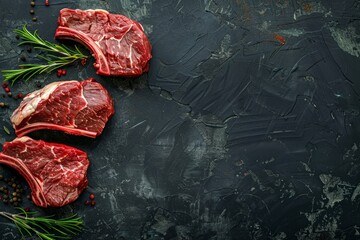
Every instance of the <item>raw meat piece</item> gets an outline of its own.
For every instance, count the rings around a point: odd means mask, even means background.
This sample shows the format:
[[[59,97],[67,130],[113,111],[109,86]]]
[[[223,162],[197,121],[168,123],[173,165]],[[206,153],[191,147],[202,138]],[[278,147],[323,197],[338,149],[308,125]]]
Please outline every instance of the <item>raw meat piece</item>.
[[[37,130],[44,129],[60,130],[69,134],[86,136],[94,138],[100,134],[109,118],[114,112],[113,100],[105,88],[93,79],[91,78],[80,82],[75,80],[54,82],[47,85],[43,88],[35,91],[26,95],[18,108],[13,113],[11,117],[11,121],[15,130],[16,135],[20,137],[25,135],[30,132]]]
[[[55,38],[61,38],[75,40],[87,46],[92,51],[96,61],[93,67],[97,68],[97,74],[109,76],[130,76],[132,77],[141,75],[143,72],[147,72],[149,67],[149,61],[151,58],[151,46],[147,37],[141,24],[122,15],[112,14],[104,10],[82,10],[76,9],[76,10],[64,8],[60,12],[58,20],[58,27],[55,34]]]
[[[3,150],[0,154],[0,164],[5,164],[15,169],[27,180],[32,192],[32,199],[35,204],[41,207],[58,207],[63,206],[76,200],[82,191],[87,187],[88,183],[86,175],[89,163],[86,153],[75,148],[61,144],[44,142],[40,140],[34,140],[28,137],[15,138],[12,142],[5,142],[3,146]]]

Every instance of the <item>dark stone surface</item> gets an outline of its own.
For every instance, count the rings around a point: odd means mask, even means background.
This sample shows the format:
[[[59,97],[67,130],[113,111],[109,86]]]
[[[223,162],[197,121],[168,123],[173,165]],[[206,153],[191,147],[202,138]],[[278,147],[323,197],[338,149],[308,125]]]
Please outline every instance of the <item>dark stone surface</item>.
[[[231,0],[177,1],[155,0],[110,0],[50,1],[51,7],[44,7],[44,1],[36,1],[35,13],[39,21],[31,22],[30,1],[3,1],[0,10],[0,69],[15,69],[21,62],[20,57],[25,54],[27,62],[35,62],[36,51],[27,52],[25,47],[18,47],[13,29],[27,23],[30,30],[37,30],[46,39],[53,41],[58,13],[61,8],[100,8],[128,16],[142,23],[154,48],[149,73],[136,79],[106,78],[97,76],[90,62],[86,67],[78,65],[68,67],[66,79],[83,79],[93,76],[108,89],[115,100],[116,112],[101,136],[95,139],[70,136],[55,132],[40,131],[30,135],[34,138],[65,143],[87,151],[91,164],[89,172],[89,187],[76,202],[60,209],[38,209],[25,200],[22,207],[29,206],[43,214],[54,214],[62,217],[77,212],[85,221],[85,230],[74,239],[352,239],[360,238],[360,210],[360,119],[359,112],[360,72],[360,0],[322,1],[283,0],[267,1]],[[10,108],[0,108],[0,144],[15,138],[8,118],[20,102],[0,95],[0,99],[10,104]],[[14,93],[28,93],[47,83],[59,80],[54,74],[38,76],[27,82],[18,82],[11,87]],[[18,230],[5,219],[0,219],[0,239],[19,239]],[[83,206],[90,193],[96,194],[96,207]],[[6,176],[15,176],[15,172],[4,166],[0,166],[0,172]],[[0,203],[0,210],[15,211],[12,207]],[[4,125],[11,130],[10,136],[1,130]]]

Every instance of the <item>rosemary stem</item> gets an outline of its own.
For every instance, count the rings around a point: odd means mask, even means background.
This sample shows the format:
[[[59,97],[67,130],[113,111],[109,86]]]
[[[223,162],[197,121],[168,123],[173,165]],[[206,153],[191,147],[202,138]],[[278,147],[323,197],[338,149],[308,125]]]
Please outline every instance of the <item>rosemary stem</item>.
[[[6,212],[0,212],[0,215],[11,220],[13,220],[12,215]]]

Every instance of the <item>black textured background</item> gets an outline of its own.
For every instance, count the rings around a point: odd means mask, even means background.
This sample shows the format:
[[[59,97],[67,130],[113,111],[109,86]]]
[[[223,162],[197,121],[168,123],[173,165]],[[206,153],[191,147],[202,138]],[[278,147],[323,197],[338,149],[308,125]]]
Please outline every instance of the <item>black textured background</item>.
[[[26,201],[22,204],[45,214],[68,215],[76,212],[85,220],[85,230],[74,239],[310,239],[358,239],[360,234],[360,149],[360,127],[359,104],[360,80],[360,0],[305,1],[301,0],[199,0],[108,0],[50,1],[51,7],[44,7],[44,0],[36,0],[35,13],[39,21],[31,22],[30,1],[17,0],[11,1],[0,0],[0,69],[14,69],[21,63],[20,56],[25,55],[28,62],[35,62],[35,52],[29,53],[22,47],[17,46],[18,41],[12,31],[26,23],[31,30],[37,29],[42,37],[53,42],[58,13],[61,8],[102,9],[125,15],[143,24],[154,49],[149,73],[135,79],[107,78],[96,76],[91,62],[85,67],[78,65],[67,68],[67,76],[60,79],[83,79],[94,77],[108,89],[115,100],[116,114],[109,122],[103,134],[95,140],[42,130],[30,135],[34,138],[65,143],[87,151],[91,164],[89,172],[89,187],[76,202],[60,209],[38,209]],[[0,95],[1,100],[10,104],[10,108],[0,108],[0,144],[15,138],[8,118],[20,102]],[[58,79],[55,74],[37,76],[29,82],[18,82],[11,87],[13,92],[27,93]],[[4,240],[20,238],[16,228],[5,219],[0,219],[0,234]],[[94,208],[83,206],[90,192],[96,195],[97,204]],[[17,175],[13,170],[0,165],[0,172],[7,176]],[[0,210],[15,211],[12,207],[0,203]],[[3,125],[12,130],[9,136],[2,130]],[[282,36],[287,42],[283,45],[275,36]]]

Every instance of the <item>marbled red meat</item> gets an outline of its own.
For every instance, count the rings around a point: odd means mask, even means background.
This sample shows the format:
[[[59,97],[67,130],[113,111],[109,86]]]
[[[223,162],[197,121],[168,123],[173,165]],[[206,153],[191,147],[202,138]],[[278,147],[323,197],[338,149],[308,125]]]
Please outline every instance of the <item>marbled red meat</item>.
[[[147,71],[149,67],[149,61],[151,58],[151,46],[147,37],[141,24],[122,15],[112,14],[104,10],[75,10],[66,8],[61,10],[58,19],[58,27],[56,31],[55,37],[74,40],[83,44],[91,50],[96,60],[94,67],[97,68],[97,74],[109,76],[138,76]]]
[[[63,206],[76,200],[80,194],[88,186],[87,173],[89,162],[86,153],[78,149],[61,144],[45,142],[40,140],[34,140],[28,137],[15,138],[12,142],[5,142],[3,146],[3,150],[0,154],[0,164],[8,165],[18,171],[25,179],[31,188],[32,194],[32,199],[35,204],[41,207],[58,207]]]
[[[33,92],[25,96],[19,107],[14,111],[11,117],[11,121],[15,130],[17,136],[23,136],[32,131],[43,129],[59,130],[69,134],[86,136],[94,138],[101,134],[107,122],[114,112],[113,100],[106,89],[99,83],[91,78],[80,82],[75,80],[54,82],[47,85],[41,89]]]

